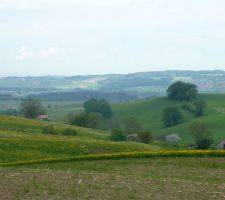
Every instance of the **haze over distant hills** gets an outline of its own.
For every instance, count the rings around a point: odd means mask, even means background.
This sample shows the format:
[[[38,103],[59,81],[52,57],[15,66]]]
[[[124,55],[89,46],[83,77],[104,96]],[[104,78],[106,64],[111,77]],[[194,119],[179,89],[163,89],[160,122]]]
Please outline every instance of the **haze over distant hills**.
[[[53,99],[62,100],[85,100],[93,96],[99,98],[105,97],[109,100],[116,101],[131,100],[129,99],[143,98],[151,96],[161,96],[165,94],[168,86],[172,83],[179,80],[196,84],[200,92],[207,93],[225,93],[225,71],[220,70],[204,71],[180,71],[163,71],[141,72],[129,74],[115,74],[97,75],[75,76],[48,76],[34,77],[30,76],[24,77],[0,77],[0,98],[18,98],[23,97],[29,94],[34,95],[40,99],[49,100]]]

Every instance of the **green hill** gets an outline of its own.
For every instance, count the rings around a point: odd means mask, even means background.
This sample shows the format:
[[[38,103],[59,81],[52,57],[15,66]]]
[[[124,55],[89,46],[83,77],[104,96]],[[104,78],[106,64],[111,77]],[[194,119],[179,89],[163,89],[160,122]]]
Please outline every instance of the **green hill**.
[[[161,98],[155,98],[137,101],[134,101],[127,103],[116,104],[112,107],[116,117],[132,116],[136,117],[145,127],[151,129],[157,138],[161,138],[166,135],[173,133],[178,133],[182,137],[183,141],[182,143],[185,144],[189,143],[193,140],[188,132],[188,128],[191,123],[196,120],[201,120],[207,123],[209,128],[213,132],[214,141],[216,142],[222,139],[225,139],[225,95],[221,94],[203,94],[200,98],[205,100],[207,104],[206,112],[204,116],[200,117],[196,117],[191,113],[182,109],[182,112],[184,116],[184,123],[168,128],[164,128],[161,121],[163,109],[168,106],[181,106],[181,103],[169,100],[165,97]]]
[[[102,153],[108,153],[138,151],[143,151],[152,149],[157,148],[150,145],[147,145],[138,143],[118,142],[114,142],[110,141],[109,133],[102,131],[77,127],[56,123],[51,123],[56,129],[58,133],[62,132],[65,128],[69,128],[76,129],[78,135],[74,136],[52,135],[41,134],[42,127],[51,122],[44,122],[40,121],[21,118],[4,116],[0,116],[0,163],[41,159],[60,158],[71,157],[79,155],[95,154]]]

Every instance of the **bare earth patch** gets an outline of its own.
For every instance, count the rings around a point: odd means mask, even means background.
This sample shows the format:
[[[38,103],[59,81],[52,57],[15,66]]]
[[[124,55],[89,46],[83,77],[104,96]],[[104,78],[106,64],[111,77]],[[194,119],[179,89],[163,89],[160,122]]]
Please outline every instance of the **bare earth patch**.
[[[169,199],[196,199],[200,200],[212,199],[219,200],[225,199],[225,183],[224,179],[225,169],[225,158],[159,158],[157,159],[140,159],[97,161],[88,161],[69,163],[63,163],[47,165],[38,165],[32,166],[32,169],[24,168],[5,169],[0,169],[0,199],[7,200],[16,199],[33,200],[56,200],[61,199],[65,200],[78,199],[102,199],[106,200],[115,199],[119,200],[130,199]]]

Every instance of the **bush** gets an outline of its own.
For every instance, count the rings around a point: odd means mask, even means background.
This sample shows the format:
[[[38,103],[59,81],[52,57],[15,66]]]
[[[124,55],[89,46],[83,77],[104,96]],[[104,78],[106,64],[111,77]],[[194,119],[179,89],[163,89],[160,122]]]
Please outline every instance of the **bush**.
[[[75,129],[69,128],[67,128],[62,131],[62,135],[73,136],[77,135],[77,131]]]
[[[170,127],[178,124],[182,122],[183,120],[183,116],[179,108],[170,106],[170,107],[165,108],[163,112],[163,114],[162,121],[165,127]]]
[[[21,108],[20,112],[24,117],[29,118],[35,119],[38,115],[43,114],[45,114],[46,113],[44,108],[40,100],[34,98],[30,96],[29,96],[23,100],[21,104]]]
[[[184,102],[181,106],[181,108],[190,112],[196,115],[197,116],[203,116],[205,111],[206,104],[205,101],[201,100],[196,100],[192,102]]]
[[[205,111],[206,103],[202,100],[198,100],[194,102],[195,108],[196,106],[195,112],[196,116],[203,116]]]
[[[188,111],[192,113],[195,113],[196,109],[194,105],[192,104],[194,103],[188,102],[184,102],[183,104],[182,102],[181,108]]]
[[[42,133],[45,134],[50,134],[54,135],[58,133],[57,132],[53,125],[47,125],[43,127],[42,128]]]
[[[122,130],[116,129],[112,131],[111,139],[114,141],[126,141],[126,135]]]
[[[139,133],[138,137],[140,141],[140,142],[148,144],[151,140],[152,142],[153,137],[151,132],[148,130],[146,130],[144,131],[140,133]]]
[[[200,121],[196,121],[191,124],[189,128],[192,135],[195,141],[196,147],[198,149],[209,149],[210,147],[213,143],[212,134],[208,129],[205,123]]]

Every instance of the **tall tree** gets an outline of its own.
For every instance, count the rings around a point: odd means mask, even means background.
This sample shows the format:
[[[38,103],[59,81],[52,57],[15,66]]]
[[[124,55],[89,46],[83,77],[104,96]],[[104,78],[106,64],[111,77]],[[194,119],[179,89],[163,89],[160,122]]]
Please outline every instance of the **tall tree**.
[[[179,101],[190,101],[196,99],[198,94],[197,87],[196,85],[190,83],[186,83],[181,81],[178,81],[169,86],[169,88],[167,90],[167,95],[169,99]]]
[[[112,112],[111,108],[109,104],[106,100],[103,99],[99,100],[93,98],[89,100],[84,103],[84,108],[86,113],[92,113],[90,112],[99,113],[103,116],[107,118],[111,118],[112,116]]]

